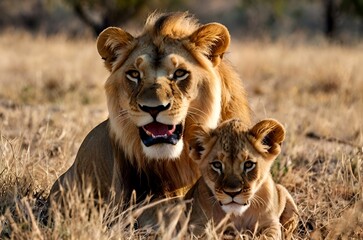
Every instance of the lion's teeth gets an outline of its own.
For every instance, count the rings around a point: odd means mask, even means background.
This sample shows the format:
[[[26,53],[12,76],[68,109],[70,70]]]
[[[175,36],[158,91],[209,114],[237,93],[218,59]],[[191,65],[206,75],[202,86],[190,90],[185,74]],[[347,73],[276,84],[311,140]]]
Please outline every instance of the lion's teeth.
[[[155,137],[152,133],[143,127],[143,129],[147,135],[154,137]]]
[[[158,136],[152,135],[153,138],[158,138],[163,137],[161,138],[166,138],[169,136],[166,134],[162,135],[156,135]]]

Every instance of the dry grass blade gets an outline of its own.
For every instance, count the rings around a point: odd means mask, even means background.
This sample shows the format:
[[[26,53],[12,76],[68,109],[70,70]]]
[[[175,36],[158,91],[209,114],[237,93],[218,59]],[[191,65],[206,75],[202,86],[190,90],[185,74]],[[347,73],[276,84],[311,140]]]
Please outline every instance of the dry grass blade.
[[[75,195],[69,198],[70,207],[61,211],[59,206],[54,206],[50,209],[53,219],[45,226],[46,219],[44,198],[48,195],[51,185],[72,163],[82,141],[89,131],[108,116],[103,86],[107,73],[96,51],[94,39],[71,40],[61,36],[54,37],[32,36],[23,33],[14,32],[0,34],[0,73],[0,239],[146,239],[150,237],[184,239],[189,238],[187,224],[181,224],[179,233],[173,231],[182,216],[182,206],[163,212],[159,219],[172,216],[171,220],[162,222],[160,229],[138,229],[134,226],[135,218],[157,204],[133,207],[121,212],[113,206],[97,204],[88,192],[86,201],[80,201]],[[273,175],[276,181],[287,187],[298,205],[301,219],[299,230],[294,234],[294,239],[362,239],[363,153],[363,128],[362,124],[363,108],[363,44],[347,46],[318,42],[291,41],[287,39],[271,42],[233,39],[234,44],[225,57],[231,60],[244,80],[256,121],[266,117],[275,118],[284,124],[287,134],[281,155],[273,167]],[[216,229],[209,225],[206,230],[207,239],[219,239]],[[191,117],[203,117],[203,113],[191,109]],[[63,215],[64,210],[73,215]],[[126,117],[120,112],[120,120]]]

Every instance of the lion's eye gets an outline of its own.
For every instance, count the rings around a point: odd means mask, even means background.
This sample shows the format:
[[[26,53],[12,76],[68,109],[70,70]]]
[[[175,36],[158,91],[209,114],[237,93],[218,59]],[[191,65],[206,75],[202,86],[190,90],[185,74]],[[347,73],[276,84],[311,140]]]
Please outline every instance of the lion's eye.
[[[130,70],[126,72],[126,77],[130,80],[136,83],[138,83],[139,79],[140,81],[141,76],[140,72],[136,70]]]
[[[243,166],[244,171],[247,173],[255,168],[256,164],[255,162],[251,161],[246,161]]]
[[[214,161],[210,163],[213,170],[219,173],[220,174],[221,174],[223,166],[223,164],[219,161]]]
[[[189,72],[186,70],[182,69],[178,69],[174,72],[173,77],[173,79],[178,80],[182,80],[186,79],[189,75]]]

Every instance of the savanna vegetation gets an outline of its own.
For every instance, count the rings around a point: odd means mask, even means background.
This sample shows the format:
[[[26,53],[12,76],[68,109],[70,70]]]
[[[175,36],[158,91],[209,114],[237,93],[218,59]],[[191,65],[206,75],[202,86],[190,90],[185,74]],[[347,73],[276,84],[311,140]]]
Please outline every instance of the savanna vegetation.
[[[103,205],[94,205],[93,201],[82,202],[74,196],[69,196],[70,209],[62,210],[71,214],[62,215],[57,205],[52,207],[52,220],[48,216],[46,201],[51,185],[72,163],[79,146],[88,131],[108,116],[103,88],[103,84],[108,74],[98,56],[93,38],[78,40],[62,36],[44,37],[13,31],[9,31],[0,35],[0,70],[1,74],[0,103],[0,239],[131,239],[155,236],[151,229],[135,230],[132,217],[139,212],[131,205],[129,211],[120,213]],[[277,41],[243,40],[233,39],[231,48],[225,57],[231,61],[242,77],[248,93],[255,121],[269,117],[277,118],[286,127],[287,135],[281,154],[272,169],[274,179],[288,188],[294,198],[300,211],[300,223],[294,239],[361,239],[363,235],[363,129],[362,125],[363,111],[363,68],[363,44],[357,44],[348,46],[332,44],[322,40],[309,41],[296,39],[285,39]],[[162,239],[168,239],[173,235],[175,221],[163,223],[157,233]],[[208,230],[211,238],[218,237],[212,228]],[[174,209],[177,219],[181,209]],[[176,237],[186,238],[184,231]]]
[[[289,190],[299,209],[299,225],[293,239],[363,239],[363,45],[361,41],[362,25],[362,0],[287,1],[283,0],[265,1],[232,1],[230,6],[221,1],[214,1],[201,7],[184,0],[170,2],[163,0],[150,1],[160,8],[196,11],[205,21],[218,21],[227,25],[233,34],[231,47],[225,56],[238,71],[246,88],[253,113],[253,122],[266,118],[275,118],[283,124],[287,132],[281,153],[272,168],[273,179]],[[58,1],[31,0],[15,6],[13,1],[5,0],[0,3],[0,157],[0,239],[143,239],[147,238],[172,239],[193,239],[184,228],[177,234],[174,227],[183,210],[182,206],[168,210],[173,221],[161,221],[158,229],[136,229],[135,217],[149,207],[146,203],[140,206],[130,205],[127,211],[120,212],[94,199],[91,193],[84,189],[86,198],[83,202],[75,195],[70,194],[67,209],[54,205],[50,209],[47,203],[50,188],[56,179],[69,168],[83,139],[89,131],[108,116],[103,86],[108,74],[97,52],[94,34],[107,25],[125,24],[133,31],[137,23],[130,24],[127,20],[139,18],[155,6],[144,0],[128,1],[135,9],[129,11],[129,6],[119,5],[117,10],[114,4],[124,2],[116,0],[105,1],[110,5],[98,5],[103,1],[69,0]],[[217,239],[218,235],[213,227],[208,227],[207,238]],[[104,15],[112,10],[116,16]]]

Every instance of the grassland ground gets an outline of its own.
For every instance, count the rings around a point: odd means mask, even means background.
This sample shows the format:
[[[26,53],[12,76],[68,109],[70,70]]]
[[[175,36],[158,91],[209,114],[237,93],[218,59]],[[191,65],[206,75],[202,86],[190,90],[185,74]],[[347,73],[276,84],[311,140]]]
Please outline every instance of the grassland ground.
[[[274,42],[266,41],[232,39],[232,46],[226,56],[239,72],[246,87],[255,121],[265,118],[276,118],[286,127],[287,136],[280,155],[272,169],[274,179],[288,188],[297,203],[300,213],[300,224],[294,239],[363,239],[363,75],[363,44],[347,45],[330,44],[324,41],[296,41],[292,39],[279,40]],[[119,239],[145,238],[149,233],[136,231],[129,227],[129,214],[112,215],[113,209],[102,208],[97,210],[94,205],[74,201],[76,211],[71,218],[62,216],[56,207],[52,227],[42,224],[44,216],[42,208],[52,183],[70,166],[83,139],[90,130],[107,117],[106,99],[104,94],[103,85],[108,75],[96,50],[95,39],[68,39],[63,36],[43,37],[14,31],[0,34],[0,238],[25,239]],[[173,235],[165,225],[159,233],[164,240]],[[118,220],[110,228],[107,216]],[[215,236],[212,228],[209,233],[211,237]]]

